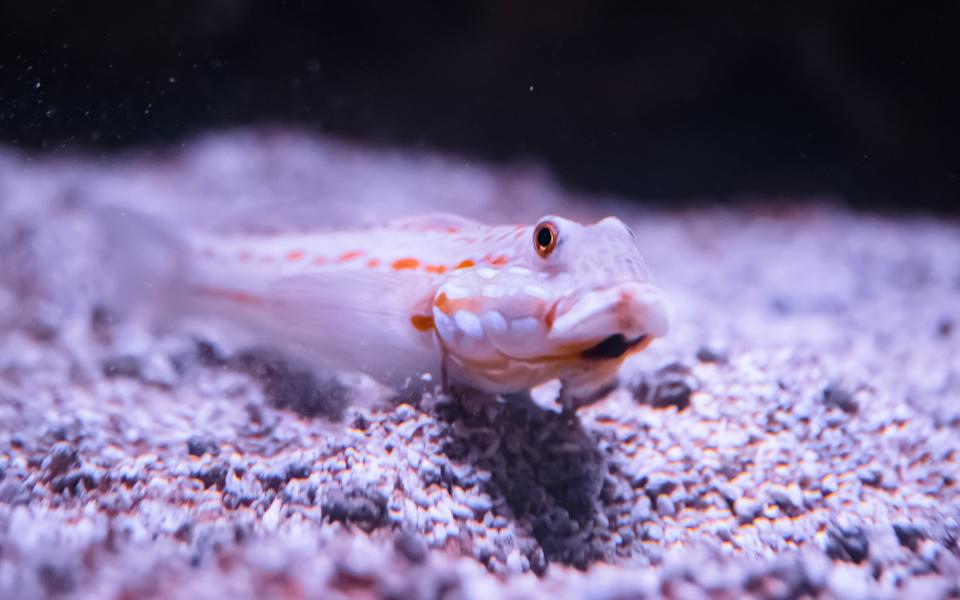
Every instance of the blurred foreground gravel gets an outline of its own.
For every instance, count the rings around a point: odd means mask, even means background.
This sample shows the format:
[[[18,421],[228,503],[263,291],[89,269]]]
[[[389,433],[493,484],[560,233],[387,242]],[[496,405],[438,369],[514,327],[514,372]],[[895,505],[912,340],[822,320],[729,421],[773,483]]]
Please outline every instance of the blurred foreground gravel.
[[[453,159],[366,149],[285,132],[236,132],[201,139],[177,151],[118,159],[32,158],[5,150],[0,161],[0,597],[467,598],[933,597],[960,596],[960,468],[960,223],[860,215],[824,205],[652,211],[627,202],[566,193],[534,166],[492,169]],[[492,222],[532,220],[547,212],[592,219],[617,213],[635,229],[649,266],[676,308],[675,331],[627,364],[616,391],[570,420],[541,405],[488,398],[401,398],[351,373],[319,376],[295,361],[193,327],[157,329],[132,306],[104,306],[112,248],[99,232],[95,205],[123,206],[178,226],[322,227],[446,209]]]

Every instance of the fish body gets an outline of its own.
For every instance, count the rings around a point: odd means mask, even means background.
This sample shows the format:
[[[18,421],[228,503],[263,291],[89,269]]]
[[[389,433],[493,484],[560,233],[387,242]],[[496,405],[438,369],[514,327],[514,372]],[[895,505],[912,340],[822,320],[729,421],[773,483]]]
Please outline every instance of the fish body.
[[[361,370],[389,384],[423,381],[459,384],[495,393],[518,392],[558,378],[567,398],[584,397],[613,378],[625,358],[668,332],[668,311],[662,293],[653,285],[632,232],[613,216],[588,225],[549,215],[530,225],[490,226],[450,216],[428,216],[356,231],[274,235],[201,235],[189,239],[186,282],[189,296],[213,314],[256,328],[259,334],[329,364]]]

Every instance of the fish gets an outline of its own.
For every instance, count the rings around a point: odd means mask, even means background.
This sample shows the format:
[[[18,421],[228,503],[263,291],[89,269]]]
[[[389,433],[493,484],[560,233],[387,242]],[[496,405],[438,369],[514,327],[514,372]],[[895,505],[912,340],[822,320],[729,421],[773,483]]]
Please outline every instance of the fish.
[[[550,381],[559,380],[563,407],[579,407],[613,380],[624,360],[668,333],[671,313],[664,295],[652,280],[640,252],[636,235],[620,219],[611,216],[587,225],[554,214],[520,225],[489,225],[452,215],[425,215],[354,230],[268,234],[193,234],[185,240],[184,272],[178,276],[192,309],[250,328],[263,342],[274,343],[327,366],[363,372],[390,386],[433,385],[471,389],[497,394],[522,393]]]

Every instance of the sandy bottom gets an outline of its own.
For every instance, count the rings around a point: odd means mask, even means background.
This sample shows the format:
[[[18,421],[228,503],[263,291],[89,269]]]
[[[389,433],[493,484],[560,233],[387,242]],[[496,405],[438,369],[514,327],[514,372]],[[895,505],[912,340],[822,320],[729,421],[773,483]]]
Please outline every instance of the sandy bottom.
[[[928,598],[960,594],[960,456],[960,224],[920,218],[884,218],[816,204],[670,211],[564,191],[534,167],[492,169],[457,159],[360,148],[285,132],[239,132],[204,138],[173,152],[117,158],[40,159],[0,152],[0,597],[317,597],[710,598],[823,596]],[[192,329],[154,331],[134,306],[101,307],[118,249],[104,246],[93,206],[104,204],[146,212],[175,226],[321,227],[454,208],[464,216],[515,223],[553,212],[586,219],[617,213],[635,229],[649,266],[676,308],[675,330],[625,366],[618,389],[572,419],[531,406],[486,399],[414,398],[379,409],[351,406],[352,398],[383,399],[384,392],[352,377],[321,379],[292,359],[218,340]]]

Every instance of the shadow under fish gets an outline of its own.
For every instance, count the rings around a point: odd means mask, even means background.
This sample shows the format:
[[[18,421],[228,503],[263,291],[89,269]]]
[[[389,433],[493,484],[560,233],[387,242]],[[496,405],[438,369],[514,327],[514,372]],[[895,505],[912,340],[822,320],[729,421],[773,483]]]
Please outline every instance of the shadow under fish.
[[[503,516],[515,519],[519,528],[528,528],[543,552],[539,560],[534,549],[528,555],[533,571],[542,571],[546,566],[545,561],[554,561],[583,568],[601,557],[592,555],[589,539],[593,524],[601,509],[599,499],[607,469],[605,459],[594,438],[574,413],[559,413],[541,408],[526,395],[526,400],[515,396],[504,402],[488,397],[484,403],[478,403],[475,398],[457,399],[437,405],[434,409],[436,417],[449,425],[443,450],[451,460],[466,462],[493,474],[483,488],[493,499],[503,498],[512,514]]]

